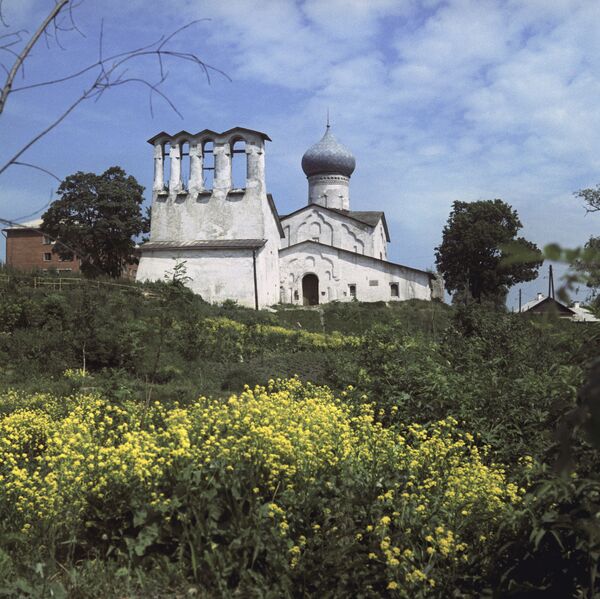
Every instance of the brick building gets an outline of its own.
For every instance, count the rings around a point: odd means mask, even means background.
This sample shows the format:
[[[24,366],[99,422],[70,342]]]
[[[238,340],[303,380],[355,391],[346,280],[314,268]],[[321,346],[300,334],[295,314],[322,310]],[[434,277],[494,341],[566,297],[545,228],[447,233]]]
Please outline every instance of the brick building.
[[[48,236],[43,234],[39,228],[42,223],[42,218],[10,227],[2,230],[6,240],[6,266],[23,271],[56,272],[63,274],[76,273],[80,271],[81,260],[76,256],[71,259],[61,259],[58,254],[53,252],[54,243]],[[133,263],[124,265],[123,269],[122,278],[131,280],[135,280],[138,266],[136,261],[139,256],[139,251],[136,246]]]
[[[15,226],[3,229],[3,233],[6,239],[6,265],[12,268],[29,271],[39,271],[43,272],[54,271],[62,273],[80,272],[80,259],[75,256],[71,259],[61,259],[58,254],[52,251],[54,243],[48,236],[43,234],[39,228],[42,223],[41,218]]]

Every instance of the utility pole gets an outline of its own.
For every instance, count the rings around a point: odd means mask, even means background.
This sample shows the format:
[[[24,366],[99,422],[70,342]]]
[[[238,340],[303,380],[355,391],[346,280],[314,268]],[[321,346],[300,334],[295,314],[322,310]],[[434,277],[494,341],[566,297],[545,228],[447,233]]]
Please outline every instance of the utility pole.
[[[554,283],[553,278],[553,269],[552,265],[549,265],[549,278],[548,297],[554,299],[555,299]]]
[[[521,313],[522,305],[522,291],[520,287],[519,290],[519,308],[518,312]]]

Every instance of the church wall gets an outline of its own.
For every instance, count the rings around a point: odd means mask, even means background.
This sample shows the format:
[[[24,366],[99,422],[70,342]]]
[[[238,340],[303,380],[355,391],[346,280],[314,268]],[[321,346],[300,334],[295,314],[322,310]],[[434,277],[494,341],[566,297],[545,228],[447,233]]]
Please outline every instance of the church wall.
[[[277,245],[274,241],[273,243],[267,243],[264,247],[257,251],[257,273],[259,297],[259,303],[260,307],[266,307],[279,303],[279,253]]]
[[[375,228],[372,236],[373,242],[373,257],[381,259],[386,260],[388,259],[387,248],[387,244],[388,244],[383,223],[380,219],[380,221]]]
[[[373,228],[354,220],[335,213],[313,208],[309,208],[301,212],[285,219],[282,223],[287,237],[282,239],[281,248],[308,240],[318,241],[323,244],[330,245],[369,256],[378,257],[381,250],[374,251],[376,240],[377,228]],[[387,251],[382,255],[387,256]]]
[[[401,301],[415,298],[426,300],[432,299],[429,273],[410,269],[383,261],[376,261],[360,255],[352,256],[336,249],[306,244],[299,248],[292,248],[280,251],[280,260],[282,296],[286,303],[302,304],[302,277],[311,273],[317,275],[319,282],[319,299],[321,304],[331,301],[352,301],[349,285],[355,285],[357,300],[366,302],[379,301]],[[398,297],[392,296],[391,283],[398,284]]]
[[[165,273],[171,271],[178,262],[185,261],[185,275],[191,279],[185,284],[206,301],[213,303],[230,299],[236,301],[241,305],[255,308],[253,264],[252,250],[221,250],[155,250],[147,251],[140,260],[137,276],[137,281],[165,281]]]

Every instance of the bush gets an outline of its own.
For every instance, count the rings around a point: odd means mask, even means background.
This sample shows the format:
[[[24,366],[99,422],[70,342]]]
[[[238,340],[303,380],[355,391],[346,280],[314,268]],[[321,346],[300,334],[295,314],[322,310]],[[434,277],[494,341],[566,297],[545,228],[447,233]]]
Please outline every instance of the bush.
[[[73,397],[64,413],[32,401],[16,406],[0,420],[1,455],[0,538],[12,538],[13,565],[26,562],[32,547],[47,546],[46,558],[73,565],[108,556],[132,568],[151,568],[166,558],[210,596],[254,596],[269,588],[273,595],[443,597],[462,585],[475,589],[482,585],[481,572],[491,564],[498,525],[521,502],[518,490],[469,435],[456,432],[456,423],[451,418],[428,426],[382,427],[368,404],[353,409],[326,389],[292,379],[246,390],[226,401],[201,399],[187,407],[136,404],[112,405],[98,396]],[[68,587],[68,579],[57,572],[53,580],[62,579]]]

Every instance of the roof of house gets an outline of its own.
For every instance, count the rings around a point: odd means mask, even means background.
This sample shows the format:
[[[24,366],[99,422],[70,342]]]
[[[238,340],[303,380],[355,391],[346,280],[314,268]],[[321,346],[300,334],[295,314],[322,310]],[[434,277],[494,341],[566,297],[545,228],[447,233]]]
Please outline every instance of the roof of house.
[[[287,253],[288,250],[296,248],[304,244],[310,244],[321,247],[332,249],[344,254],[362,258],[381,264],[395,266],[407,270],[420,273],[425,274],[430,278],[435,278],[436,276],[434,273],[401,264],[395,263],[385,260],[341,248],[311,240],[304,240],[281,249],[280,248],[280,253]]]
[[[373,228],[378,224],[380,220],[382,221],[387,241],[390,241],[389,231],[387,225],[384,211],[354,211],[331,208],[323,206],[319,204],[309,204],[293,212],[286,215],[281,215],[280,218],[282,221],[298,214],[305,210],[312,208],[325,210],[331,212],[336,213],[366,225]]]
[[[536,308],[541,308],[545,304],[553,305],[557,310],[566,313],[571,313],[573,316],[575,313],[572,309],[553,298],[547,297],[539,293],[537,298],[526,303],[521,307],[521,312],[525,312],[530,311]]]
[[[228,240],[224,239],[222,240],[196,240],[184,242],[162,241],[146,242],[140,246],[141,251],[150,250],[159,250],[174,249],[178,250],[197,249],[257,249],[265,245],[266,239],[242,239]]]
[[[600,322],[600,319],[595,316],[590,310],[581,306],[579,302],[575,302],[574,305],[570,306],[570,309],[575,313],[572,319],[579,322]]]
[[[30,229],[36,230],[40,228],[44,220],[40,219],[36,219],[28,221],[21,223],[15,223],[12,225],[3,229],[4,231],[8,231],[21,230],[27,229],[32,230]]]

